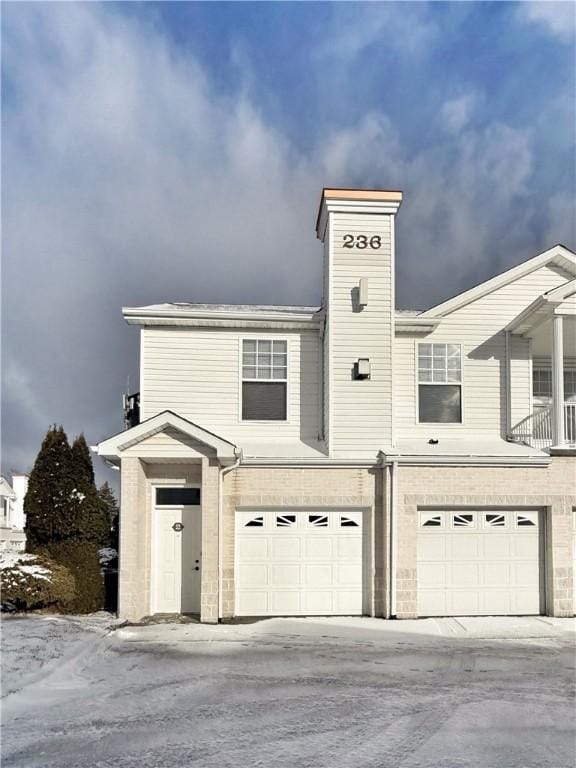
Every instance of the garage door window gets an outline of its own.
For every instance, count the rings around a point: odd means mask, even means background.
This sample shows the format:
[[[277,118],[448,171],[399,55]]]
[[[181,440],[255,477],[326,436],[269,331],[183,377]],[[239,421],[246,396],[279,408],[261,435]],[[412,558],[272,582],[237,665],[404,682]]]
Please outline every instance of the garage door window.
[[[434,343],[420,343],[418,347],[418,423],[462,423],[462,397],[461,393],[462,381],[461,344]]]

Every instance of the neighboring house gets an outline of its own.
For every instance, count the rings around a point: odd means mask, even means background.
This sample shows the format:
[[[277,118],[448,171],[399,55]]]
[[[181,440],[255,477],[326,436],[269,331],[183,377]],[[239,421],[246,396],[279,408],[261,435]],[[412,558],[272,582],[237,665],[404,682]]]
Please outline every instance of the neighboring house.
[[[402,199],[401,192],[324,189],[315,231],[323,245],[323,299],[321,308],[170,303],[122,310],[127,323],[140,327],[140,423],[98,444],[97,453],[121,469],[120,616],[136,620],[150,614],[195,613],[206,623],[236,616],[359,614],[403,618],[439,615],[536,614],[563,616],[573,614],[573,532],[576,496],[576,255],[561,244],[427,311],[395,309],[395,217]],[[131,397],[128,424],[134,424],[138,397]]]
[[[12,473],[12,486],[4,477],[0,477],[0,550],[17,551],[24,551],[26,538],[24,533],[25,521],[25,516],[23,507],[28,485],[28,474]]]

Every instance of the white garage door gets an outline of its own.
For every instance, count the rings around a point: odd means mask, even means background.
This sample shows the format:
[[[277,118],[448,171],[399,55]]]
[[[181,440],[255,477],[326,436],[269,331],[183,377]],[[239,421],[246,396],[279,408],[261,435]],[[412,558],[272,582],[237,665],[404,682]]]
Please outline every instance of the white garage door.
[[[418,523],[418,612],[420,616],[479,615],[516,615],[539,614],[541,609],[542,548],[540,544],[540,514],[536,511],[447,510],[443,511],[420,511]]]
[[[362,615],[362,511],[324,511],[306,510],[266,511],[258,510],[253,512],[241,511],[236,512],[236,550],[235,554],[236,616],[291,615]]]

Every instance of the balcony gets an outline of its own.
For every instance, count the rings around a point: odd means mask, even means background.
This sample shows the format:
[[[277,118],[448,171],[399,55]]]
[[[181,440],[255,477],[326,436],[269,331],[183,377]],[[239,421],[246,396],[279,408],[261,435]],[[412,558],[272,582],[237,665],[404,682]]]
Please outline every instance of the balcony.
[[[554,413],[552,405],[536,408],[532,414],[514,426],[508,437],[509,441],[520,443],[537,449],[544,450],[554,445],[553,432],[553,425]],[[563,408],[564,434],[564,440],[566,447],[576,447],[576,402],[565,402]]]

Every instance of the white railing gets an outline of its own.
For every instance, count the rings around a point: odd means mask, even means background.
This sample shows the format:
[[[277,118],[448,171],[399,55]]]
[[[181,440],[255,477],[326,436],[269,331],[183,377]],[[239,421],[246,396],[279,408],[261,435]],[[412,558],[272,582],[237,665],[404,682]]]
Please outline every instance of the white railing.
[[[538,408],[530,415],[514,426],[509,437],[512,441],[522,443],[531,447],[542,449],[547,448],[553,445],[553,431],[552,427],[553,413],[552,405]],[[564,420],[565,444],[576,444],[576,402],[566,402],[564,406]]]
[[[565,438],[565,442],[569,444],[576,444],[576,402],[568,402],[564,404],[564,418]]]

